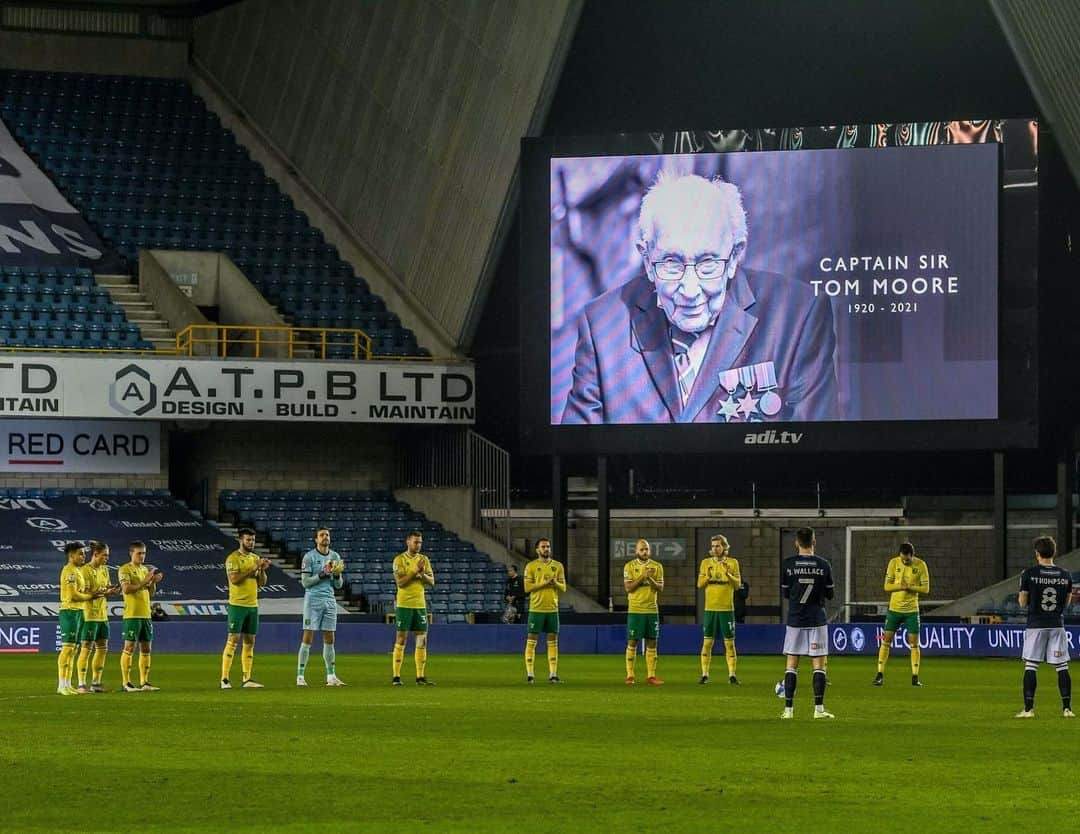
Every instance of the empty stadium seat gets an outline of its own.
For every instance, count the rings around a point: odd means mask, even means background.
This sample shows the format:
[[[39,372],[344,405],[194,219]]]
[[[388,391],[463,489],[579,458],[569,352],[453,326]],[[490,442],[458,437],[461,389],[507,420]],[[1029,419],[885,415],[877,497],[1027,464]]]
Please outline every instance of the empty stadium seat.
[[[0,116],[35,160],[110,245],[134,264],[139,248],[162,247],[225,251],[282,312],[301,326],[350,326],[379,333],[376,351],[388,355],[429,355],[396,317],[297,209],[183,80],[0,70]],[[82,276],[56,275],[45,282],[44,288],[94,289]],[[353,353],[340,344],[331,351],[334,357],[351,358]]]

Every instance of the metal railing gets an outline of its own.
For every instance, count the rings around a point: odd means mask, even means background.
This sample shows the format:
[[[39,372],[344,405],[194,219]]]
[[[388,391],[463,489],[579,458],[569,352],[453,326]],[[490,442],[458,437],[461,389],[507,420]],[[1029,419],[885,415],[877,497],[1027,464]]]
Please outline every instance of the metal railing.
[[[510,527],[510,457],[508,452],[470,429],[442,429],[429,435],[426,442],[407,444],[406,450],[400,459],[397,480],[399,486],[420,488],[467,487],[472,491],[472,526],[511,549],[512,539]]]
[[[194,356],[198,355],[272,357],[305,358],[346,358],[365,360],[372,358],[372,339],[364,330],[343,328],[297,327],[279,325],[265,326],[208,324],[204,325],[189,325],[176,335],[176,351],[178,355]]]

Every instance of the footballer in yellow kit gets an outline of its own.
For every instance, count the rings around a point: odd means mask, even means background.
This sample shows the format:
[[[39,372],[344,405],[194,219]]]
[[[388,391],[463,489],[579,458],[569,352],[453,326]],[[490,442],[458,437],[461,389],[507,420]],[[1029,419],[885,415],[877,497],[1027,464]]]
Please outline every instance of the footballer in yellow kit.
[[[77,659],[78,689],[80,693],[94,692],[103,693],[102,677],[107,655],[109,631],[107,605],[109,596],[116,594],[120,587],[111,582],[108,568],[109,546],[102,542],[91,542],[90,547],[91,561],[81,568],[85,584],[85,590],[91,597],[84,602],[83,622],[80,634],[81,649]],[[92,684],[87,684],[87,674],[91,667],[92,656]]]
[[[392,569],[397,590],[395,623],[396,631],[392,657],[392,686],[402,686],[400,675],[409,632],[414,635],[414,660],[417,684],[424,686],[435,685],[426,676],[428,618],[426,604],[426,588],[434,586],[435,582],[431,561],[421,551],[423,537],[421,531],[415,530],[406,535],[406,550],[395,557]]]
[[[651,545],[646,539],[638,539],[635,548],[636,558],[626,563],[624,567],[624,587],[628,596],[626,666],[626,684],[631,685],[635,683],[634,670],[638,641],[644,638],[646,645],[647,684],[661,686],[664,682],[657,677],[657,643],[659,631],[659,617],[658,596],[664,585],[663,565],[651,558]]]
[[[925,562],[916,556],[914,546],[909,542],[904,542],[900,545],[898,555],[890,560],[886,571],[884,590],[891,593],[884,629],[878,655],[877,671],[873,684],[882,687],[884,680],[884,672],[895,633],[901,625],[905,625],[910,653],[912,686],[922,686],[920,679],[921,651],[919,640],[921,626],[919,600],[920,596],[928,594],[930,587],[929,573]]]
[[[74,670],[77,645],[82,626],[84,604],[90,597],[85,588],[85,579],[81,570],[85,562],[85,554],[84,545],[80,542],[68,542],[65,547],[66,563],[60,573],[60,600],[59,623],[62,647],[58,657],[58,680],[57,693],[63,695],[80,694],[71,682]]]
[[[228,631],[227,640],[222,656],[221,679],[220,689],[231,689],[230,673],[237,644],[242,640],[242,688],[263,688],[263,685],[253,680],[252,675],[255,641],[258,629],[258,588],[266,584],[270,561],[254,553],[255,531],[250,528],[241,528],[238,532],[238,549],[226,557],[225,568],[229,584],[228,619]]]
[[[122,683],[122,688],[125,692],[148,691],[158,691],[158,687],[152,685],[149,680],[153,635],[153,626],[151,618],[150,598],[164,577],[163,572],[145,564],[147,548],[144,542],[136,540],[128,544],[129,561],[118,569],[118,579],[124,600],[123,625],[123,647],[120,660]],[[140,685],[135,685],[131,679],[131,671],[136,645],[139,649]]]
[[[528,683],[534,683],[535,655],[539,633],[547,634],[547,654],[550,683],[561,683],[558,673],[559,594],[567,590],[564,566],[551,557],[551,541],[543,536],[536,542],[535,551],[537,558],[529,562],[524,568],[524,591],[530,595],[525,658]]]
[[[723,639],[730,684],[739,684],[736,674],[737,657],[735,647],[734,592],[742,583],[739,561],[730,557],[730,546],[725,536],[718,534],[710,538],[710,556],[701,562],[697,584],[697,588],[705,590],[704,636],[701,652],[701,684],[708,684],[714,642],[719,637]]]

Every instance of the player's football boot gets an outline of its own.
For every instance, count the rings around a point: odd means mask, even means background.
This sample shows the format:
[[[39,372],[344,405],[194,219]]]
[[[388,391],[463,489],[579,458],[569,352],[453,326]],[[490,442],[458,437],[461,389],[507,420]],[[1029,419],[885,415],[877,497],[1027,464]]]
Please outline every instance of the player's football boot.
[[[741,683],[735,675],[729,675],[729,684],[734,685],[741,685]]]
[[[333,687],[343,687],[347,685],[335,675],[332,675],[327,678],[326,682],[326,686]]]
[[[663,683],[665,682],[657,677],[653,676],[647,678],[647,685],[658,686],[665,684]]]
[[[702,675],[699,682],[700,685],[704,685],[708,684],[709,680],[709,676],[707,675]]]
[[[634,685],[636,681],[634,676],[628,676],[625,680],[625,684],[628,685]]]
[[[392,686],[403,686],[403,682],[399,676],[395,676],[392,680]]]
[[[529,684],[533,684],[535,680],[534,676],[532,675],[527,675],[527,683]]]
[[[220,688],[223,690],[227,690],[232,688],[231,682],[227,679],[222,679],[220,683]]]
[[[264,686],[257,682],[252,679],[248,679],[242,683],[242,688],[264,688]]]
[[[1035,718],[1035,714],[1033,710],[1028,710],[1024,709],[1017,713],[1013,718],[1022,719],[1031,719]]]
[[[1065,708],[1063,711],[1063,718],[1075,718],[1075,713],[1069,708]]]
[[[95,682],[91,684],[91,690],[95,693],[105,693],[106,689],[101,682]]]
[[[780,718],[783,720],[789,720],[793,719],[793,709],[789,708],[785,708],[782,712]]]
[[[308,685],[304,676],[297,676],[296,681],[296,687],[305,687]]]
[[[920,680],[918,675],[912,675],[911,685],[914,687],[922,687],[923,685]]]
[[[548,681],[551,684],[561,684],[562,682],[560,678],[556,675],[550,675]]]
[[[153,692],[160,691],[160,688],[153,685],[149,682],[145,682],[140,688],[140,691],[145,692]]]
[[[84,683],[80,683],[77,688],[78,694],[91,694],[91,690],[89,686]]]
[[[883,686],[884,680],[882,672],[878,672],[875,677],[873,681],[873,685],[879,687]]]
[[[427,680],[426,677],[417,677],[416,680],[416,684],[420,686],[435,686],[435,683]]]
[[[128,681],[122,685],[122,692],[137,692],[141,691],[140,687],[136,686],[132,682]]]
[[[835,715],[824,710],[820,711],[815,711],[812,718],[816,719],[831,719],[835,718]]]

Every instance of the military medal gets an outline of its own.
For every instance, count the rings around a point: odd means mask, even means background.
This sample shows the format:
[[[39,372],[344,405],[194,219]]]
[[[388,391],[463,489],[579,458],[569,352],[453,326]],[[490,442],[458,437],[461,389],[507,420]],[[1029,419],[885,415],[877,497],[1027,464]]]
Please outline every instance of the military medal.
[[[753,366],[755,381],[757,389],[762,392],[758,405],[762,413],[767,416],[775,416],[782,408],[782,400],[775,390],[777,385],[774,363],[772,360]]]

